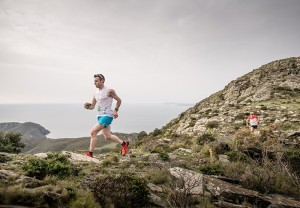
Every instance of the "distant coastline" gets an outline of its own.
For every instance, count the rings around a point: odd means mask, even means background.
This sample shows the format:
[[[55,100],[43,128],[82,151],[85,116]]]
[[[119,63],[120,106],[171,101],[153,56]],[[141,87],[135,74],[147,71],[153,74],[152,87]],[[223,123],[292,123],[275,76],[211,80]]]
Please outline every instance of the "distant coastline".
[[[96,123],[96,111],[90,111],[86,110],[82,107],[82,103],[70,104],[0,104],[0,123],[7,122],[18,122],[20,123],[31,122],[39,124],[49,130],[51,133],[47,135],[47,138],[72,138],[85,137],[89,136],[90,128]],[[113,121],[112,128],[112,132],[127,133],[138,133],[145,130],[148,133],[152,131],[156,128],[160,128],[186,110],[195,105],[190,103],[184,103],[168,102],[166,103],[154,103],[150,104],[142,103],[123,103],[119,112],[119,118]]]
[[[184,103],[170,102],[164,102],[166,103],[161,103],[167,105],[184,106],[192,107],[196,104],[194,103]]]

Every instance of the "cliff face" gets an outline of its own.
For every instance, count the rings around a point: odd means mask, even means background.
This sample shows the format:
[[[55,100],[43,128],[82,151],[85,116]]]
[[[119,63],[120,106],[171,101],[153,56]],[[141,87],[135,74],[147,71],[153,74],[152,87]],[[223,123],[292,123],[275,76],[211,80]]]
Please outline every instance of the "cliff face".
[[[225,139],[231,136],[238,128],[243,126],[249,112],[253,111],[261,117],[261,126],[269,125],[278,122],[290,127],[286,132],[299,130],[300,115],[300,58],[287,58],[289,59],[278,60],[262,66],[243,76],[231,82],[222,90],[201,101],[194,106],[171,121],[167,125],[163,127],[163,131],[179,134],[197,135],[207,130],[207,124],[213,121],[217,123],[218,127],[218,132],[221,138]]]

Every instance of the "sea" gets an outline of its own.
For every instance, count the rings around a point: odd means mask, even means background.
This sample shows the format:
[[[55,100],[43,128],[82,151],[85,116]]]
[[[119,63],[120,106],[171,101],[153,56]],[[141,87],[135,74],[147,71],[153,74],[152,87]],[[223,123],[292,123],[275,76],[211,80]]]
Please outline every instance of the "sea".
[[[97,114],[96,110],[88,110],[84,109],[83,104],[76,104],[0,104],[0,123],[5,122],[18,122],[22,123],[27,122],[31,122],[39,124],[51,132],[50,134],[46,135],[49,138],[55,139],[64,138],[70,138],[89,137],[91,127],[97,123]],[[119,117],[113,120],[111,127],[111,132],[128,133],[137,133],[144,131],[148,133],[152,132],[156,128],[161,128],[174,118],[194,105],[189,103],[155,103],[149,104],[141,103],[122,103],[119,112]]]

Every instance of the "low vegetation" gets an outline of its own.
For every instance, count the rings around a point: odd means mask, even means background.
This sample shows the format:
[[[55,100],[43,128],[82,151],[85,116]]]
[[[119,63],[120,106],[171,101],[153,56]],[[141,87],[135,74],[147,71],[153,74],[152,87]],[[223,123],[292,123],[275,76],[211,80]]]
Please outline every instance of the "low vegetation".
[[[109,175],[97,178],[93,183],[88,186],[93,192],[95,197],[101,206],[106,207],[111,207],[112,204],[115,207],[145,207],[148,203],[148,198],[149,192],[147,186],[147,184],[145,180],[132,174],[125,173],[127,174],[115,175]]]
[[[23,147],[24,148],[25,146],[26,145],[21,142],[21,138],[22,134],[21,133],[7,132],[9,133],[0,132],[0,152],[16,153],[20,153]]]
[[[78,173],[75,166],[71,164],[67,157],[61,154],[53,154],[44,159],[35,157],[30,157],[27,163],[22,166],[23,170],[27,172],[26,173],[28,176],[33,177],[40,179],[44,178],[48,175],[53,175],[58,177],[59,178],[65,178]]]

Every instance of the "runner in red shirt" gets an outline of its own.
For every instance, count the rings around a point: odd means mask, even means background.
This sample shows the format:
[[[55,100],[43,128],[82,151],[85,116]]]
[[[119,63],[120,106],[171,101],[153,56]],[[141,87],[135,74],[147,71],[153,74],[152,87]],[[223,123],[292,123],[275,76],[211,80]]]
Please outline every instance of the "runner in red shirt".
[[[259,119],[260,120],[258,116],[257,116],[252,112],[250,112],[250,116],[248,116],[248,118],[246,120],[246,126],[247,124],[247,127],[249,122],[251,132],[255,132],[253,131],[257,130],[257,129],[259,123]]]

